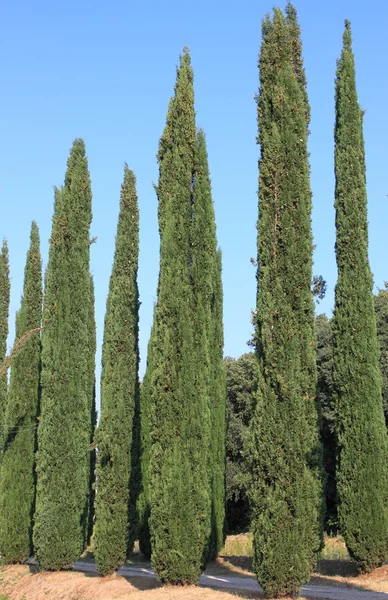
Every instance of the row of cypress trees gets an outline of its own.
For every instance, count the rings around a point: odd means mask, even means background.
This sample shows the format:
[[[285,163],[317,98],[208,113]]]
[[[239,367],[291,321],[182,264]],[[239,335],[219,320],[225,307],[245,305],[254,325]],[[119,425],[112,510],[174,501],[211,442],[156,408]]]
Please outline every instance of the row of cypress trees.
[[[139,297],[137,279],[139,244],[139,217],[135,175],[125,165],[114,257],[105,316],[101,381],[101,419],[96,432],[95,365],[96,340],[93,280],[90,273],[91,186],[84,141],[75,139],[68,160],[64,185],[56,190],[42,313],[42,280],[38,228],[33,222],[26,266],[23,299],[16,326],[17,346],[27,337],[13,359],[8,393],[6,371],[2,376],[1,422],[3,435],[0,468],[0,552],[6,562],[22,562],[34,551],[41,567],[52,570],[69,569],[89,544],[92,532],[97,569],[107,575],[123,564],[139,532],[142,548],[163,581],[174,583],[197,583],[206,561],[216,556],[224,541],[226,392],[223,351],[221,255],[218,249],[205,137],[195,124],[193,77],[189,54],[185,49],[177,74],[177,81],[158,152],[160,175],[158,187],[161,266],[146,375],[140,404],[138,332]],[[9,302],[8,252],[5,244],[0,262],[1,332],[2,360],[5,365]]]
[[[176,81],[158,151],[159,179],[157,186],[160,245],[160,272],[144,382],[138,391],[138,295],[137,278],[139,222],[135,175],[125,166],[116,243],[104,328],[100,426],[96,426],[94,361],[95,347],[94,292],[90,269],[91,188],[84,142],[76,139],[70,153],[64,185],[56,191],[43,312],[38,230],[33,223],[21,309],[17,317],[17,336],[30,334],[14,359],[8,393],[6,374],[1,373],[0,551],[8,562],[23,561],[34,548],[42,568],[68,569],[89,543],[95,507],[94,543],[97,566],[104,575],[120,567],[138,534],[141,548],[162,581],[175,584],[196,583],[207,561],[217,555],[224,539],[225,471],[225,375],[223,359],[221,256],[217,243],[205,137],[195,124],[193,74],[187,49],[180,59]],[[279,9],[263,20],[263,38],[259,61],[260,85],[257,104],[260,145],[257,298],[254,339],[257,361],[257,397],[250,438],[250,497],[253,518],[254,564],[257,577],[268,597],[294,594],[309,577],[322,543],[322,460],[315,398],[316,380],[312,267],[311,197],[307,143],[310,116],[296,10],[288,3],[285,14]],[[370,570],[388,558],[387,443],[382,406],[371,275],[368,261],[365,172],[362,115],[357,98],[350,26],[347,21],[336,81],[335,170],[338,281],[333,326],[338,508],[340,526],[349,550],[362,570]],[[0,358],[5,358],[8,328],[9,286],[8,250],[4,244],[0,262]],[[14,481],[15,464],[25,461],[19,481]],[[36,446],[36,494],[34,465]]]
[[[258,368],[256,405],[251,427],[250,447],[251,475],[250,490],[255,572],[267,596],[297,594],[301,584],[308,581],[322,543],[322,498],[321,451],[318,435],[318,419],[314,399],[316,380],[313,300],[311,292],[312,270],[311,199],[307,145],[309,115],[299,29],[294,7],[288,3],[285,14],[279,9],[264,19],[262,29],[263,40],[259,59],[260,90],[257,98],[260,154],[259,168],[258,279],[257,309],[254,315],[255,335],[254,339]],[[388,559],[387,438],[383,411],[371,274],[368,259],[367,206],[364,146],[362,128],[363,115],[357,97],[350,23],[346,20],[341,57],[338,62],[336,80],[335,165],[336,255],[338,271],[333,322],[333,372],[335,407],[336,467],[339,524],[349,551],[362,571],[370,571]]]

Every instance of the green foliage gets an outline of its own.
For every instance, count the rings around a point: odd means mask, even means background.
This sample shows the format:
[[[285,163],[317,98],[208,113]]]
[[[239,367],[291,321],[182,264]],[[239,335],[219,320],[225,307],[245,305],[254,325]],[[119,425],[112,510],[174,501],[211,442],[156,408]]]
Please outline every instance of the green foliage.
[[[211,494],[209,476],[210,429],[211,425],[209,401],[204,389],[198,387],[206,382],[201,372],[203,361],[199,360],[198,341],[203,325],[197,321],[204,315],[197,315],[196,283],[192,272],[193,256],[196,241],[193,237],[193,192],[197,145],[194,105],[193,77],[189,54],[185,51],[178,70],[174,96],[170,102],[166,126],[160,142],[158,156],[160,173],[157,191],[159,202],[159,226],[161,238],[158,295],[154,316],[151,384],[152,392],[150,437],[151,443],[148,490],[151,512],[149,522],[151,534],[152,562],[154,569],[162,581],[175,584],[197,583],[201,574],[206,556],[210,528]]]
[[[155,342],[154,335],[155,326],[152,326],[150,339],[148,344],[146,372],[140,390],[140,410],[141,450],[140,454],[141,476],[141,485],[138,503],[138,512],[139,526],[138,531],[140,552],[148,559],[151,559],[151,543],[149,525],[150,508],[149,491],[149,477],[151,442],[151,418],[153,370],[154,365],[152,360],[153,348]]]
[[[36,432],[40,382],[40,329],[42,314],[42,269],[39,245],[39,233],[37,225],[33,221],[31,229],[31,241],[26,263],[24,278],[24,286],[21,306],[16,318],[16,339],[20,338],[29,331],[37,329],[28,339],[12,362],[10,385],[5,413],[4,426],[5,433],[3,442],[0,481],[0,553],[6,563],[24,562],[32,553],[32,519],[35,495],[35,468]]]
[[[320,314],[315,318],[317,349],[317,371],[318,375],[317,386],[317,403],[319,418],[320,432],[323,454],[323,462],[325,474],[325,485],[324,489],[326,510],[325,517],[325,530],[331,534],[337,533],[338,525],[336,479],[336,449],[335,416],[333,401],[333,344],[331,320],[324,314]]]
[[[192,225],[192,257],[191,272],[195,305],[195,351],[197,355],[197,390],[202,396],[201,402],[208,403],[211,417],[211,444],[209,458],[209,477],[211,489],[211,533],[209,541],[208,555],[212,560],[217,556],[224,542],[225,500],[225,464],[226,460],[225,449],[226,425],[226,378],[223,357],[223,298],[221,272],[222,266],[221,252],[217,250],[216,228],[205,135],[200,129],[197,135],[196,164],[194,176],[194,193]]]
[[[8,245],[6,240],[4,240],[1,251],[0,258],[0,364],[4,361],[7,351],[8,325],[9,312],[10,294],[9,263]],[[8,384],[7,373],[0,374],[0,439],[3,440],[4,432],[4,422]]]
[[[89,394],[91,418],[90,441],[90,460],[89,483],[89,497],[88,520],[88,527],[85,531],[86,535],[85,546],[89,545],[93,533],[94,519],[95,495],[96,448],[94,443],[95,431],[97,423],[96,396],[95,364],[96,344],[95,300],[94,284],[93,277],[90,275],[89,321],[88,325],[89,341]]]
[[[380,370],[382,378],[382,388],[383,406],[386,424],[388,427],[388,284],[385,282],[385,288],[379,290],[377,295],[374,296],[375,306],[375,310],[377,325],[377,335],[380,348]]]
[[[237,360],[229,357],[225,359],[227,386],[227,438],[226,442],[227,454],[226,480],[227,496],[227,529],[231,533],[246,531],[249,526],[251,517],[247,491],[249,479],[249,465],[246,459],[245,450],[249,436],[249,425],[253,414],[255,398],[255,385],[257,377],[256,370],[256,358],[254,352],[241,355]]]
[[[223,358],[224,339],[223,324],[222,258],[221,251],[218,249],[213,264],[213,292],[211,298],[211,324],[209,336],[210,354],[210,382],[209,395],[211,411],[211,453],[213,464],[211,473],[212,489],[212,533],[210,541],[209,555],[211,559],[215,559],[219,553],[225,541],[226,484],[226,370]]]
[[[133,437],[138,429],[133,427],[139,392],[138,375],[139,354],[138,343],[139,298],[137,280],[139,244],[139,218],[135,174],[125,166],[123,184],[121,190],[120,210],[116,240],[116,245],[106,310],[102,359],[101,392],[101,417],[96,439],[98,448],[97,467],[96,521],[94,535],[96,566],[104,575],[112,572],[124,563],[128,546],[132,548],[134,537],[129,541],[129,530],[135,536],[134,524],[129,522],[130,498],[136,503],[136,498],[130,496],[130,484],[137,485],[131,476],[133,465],[132,459],[133,445]],[[131,511],[132,519],[136,516]]]
[[[363,116],[357,98],[354,57],[352,52],[350,23],[346,21],[341,57],[338,61],[336,83],[335,166],[336,252],[338,279],[335,294],[335,308],[333,320],[334,358],[333,380],[337,427],[337,480],[339,524],[349,552],[362,571],[368,571],[382,564],[388,557],[388,443],[382,407],[382,393],[372,287],[372,279],[368,259],[368,237],[365,159],[362,125]]]
[[[42,568],[54,570],[69,568],[84,550],[89,528],[91,409],[90,309],[91,303],[91,291],[89,265],[90,244],[89,233],[91,218],[91,188],[84,142],[79,139],[74,141],[68,161],[64,185],[60,190],[56,190],[53,223],[46,280],[43,320],[41,390],[41,412],[38,430],[37,477],[36,513],[33,539],[37,557]]]
[[[320,476],[320,451],[315,396],[316,380],[313,296],[311,292],[312,270],[311,198],[307,144],[309,112],[301,53],[300,34],[294,7],[288,5],[285,17],[280,9],[274,9],[273,20],[268,15],[263,23],[263,38],[259,62],[260,74],[260,92],[258,98],[259,143],[261,148],[259,186],[258,253],[258,296],[255,317],[255,343],[258,362],[258,395],[252,426],[251,450],[252,456],[250,495],[253,519],[254,568],[259,582],[268,596],[278,596],[295,593],[309,578],[321,544],[322,494]]]

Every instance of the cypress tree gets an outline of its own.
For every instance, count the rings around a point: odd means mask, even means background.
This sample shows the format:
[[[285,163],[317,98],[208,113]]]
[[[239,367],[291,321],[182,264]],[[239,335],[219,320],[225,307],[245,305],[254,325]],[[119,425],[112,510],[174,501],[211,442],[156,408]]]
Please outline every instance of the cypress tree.
[[[37,477],[36,511],[33,538],[37,557],[42,568],[53,570],[70,568],[85,548],[89,523],[91,410],[90,331],[90,297],[91,293],[89,263],[90,248],[89,231],[91,219],[91,188],[84,142],[78,138],[73,144],[68,161],[64,185],[60,190],[56,190],[53,223],[46,280],[43,316],[41,392],[41,413],[38,430]]]
[[[224,542],[225,498],[226,434],[226,375],[223,357],[223,318],[222,311],[223,305],[221,271],[221,253],[217,251],[215,216],[212,198],[206,141],[203,131],[199,130],[197,136],[197,162],[194,179],[192,275],[196,306],[196,322],[198,329],[195,340],[198,359],[202,366],[199,372],[201,379],[198,388],[204,396],[204,403],[208,399],[211,418],[211,446],[209,456],[209,467],[211,494],[211,533],[209,541],[208,557],[215,559]]]
[[[33,221],[31,229],[31,241],[26,263],[24,278],[24,286],[21,306],[16,318],[16,340],[21,339],[28,331],[37,330],[30,336],[12,362],[10,384],[4,421],[5,431],[0,481],[0,551],[4,561],[8,563],[24,562],[32,553],[32,521],[35,493],[35,474],[34,470],[36,443],[36,433],[40,380],[40,329],[42,314],[42,269],[39,242],[39,233],[37,225]]]
[[[152,393],[150,437],[151,441],[149,476],[150,524],[153,566],[161,581],[175,584],[196,583],[201,575],[209,538],[211,505],[209,473],[210,423],[209,399],[199,386],[203,380],[201,375],[202,363],[198,357],[196,338],[201,328],[196,302],[193,263],[193,193],[197,144],[194,105],[193,76],[189,53],[185,50],[178,69],[174,96],[170,103],[166,126],[160,142],[158,156],[160,173],[157,191],[159,203],[159,226],[161,238],[160,255],[160,268],[157,303],[155,307],[152,356]]]
[[[388,454],[386,430],[382,405],[382,392],[371,273],[368,258],[368,232],[365,158],[362,125],[363,115],[358,102],[350,23],[346,20],[341,57],[337,65],[336,87],[335,162],[336,255],[338,274],[333,322],[334,357],[333,361],[334,397],[337,425],[337,483],[339,524],[350,554],[362,571],[368,571],[382,564],[388,557],[388,475],[387,468]]]
[[[260,150],[259,175],[258,263],[258,286],[257,309],[254,316],[256,353],[258,361],[258,393],[251,434],[252,474],[250,494],[253,512],[254,569],[259,582],[268,596],[281,596],[297,592],[301,584],[309,579],[321,542],[321,485],[317,414],[314,401],[316,385],[314,325],[314,308],[311,290],[312,270],[311,198],[307,144],[309,114],[301,52],[300,34],[294,7],[288,4],[285,16],[280,9],[275,9],[272,20],[269,15],[264,19],[262,29],[263,37],[259,61],[260,77],[260,90],[257,100]]]
[[[115,255],[110,282],[106,313],[102,357],[101,396],[101,418],[97,436],[98,453],[97,458],[97,468],[98,490],[96,497],[96,521],[94,535],[95,554],[97,568],[104,574],[111,573],[124,563],[128,546],[132,547],[134,539],[128,540],[130,530],[134,536],[134,527],[129,522],[130,483],[131,479],[133,427],[139,390],[138,379],[139,352],[138,345],[138,324],[139,298],[137,282],[139,244],[139,219],[135,175],[125,165],[124,180],[121,190],[120,211],[117,231]]]
[[[4,239],[0,256],[0,363],[4,361],[6,357],[7,351],[8,325],[10,297],[9,262],[9,257],[7,241]],[[7,373],[6,371],[0,375],[0,437],[3,441],[4,429],[5,425],[4,421],[7,395],[8,383]]]

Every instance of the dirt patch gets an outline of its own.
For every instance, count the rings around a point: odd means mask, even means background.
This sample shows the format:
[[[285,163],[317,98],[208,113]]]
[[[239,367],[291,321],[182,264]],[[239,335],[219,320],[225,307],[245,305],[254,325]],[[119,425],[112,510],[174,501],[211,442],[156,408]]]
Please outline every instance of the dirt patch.
[[[146,589],[152,589],[158,586],[157,581],[139,577],[129,580],[117,575],[105,578],[90,576],[80,573],[70,572],[45,572],[31,573],[28,567],[22,566],[10,566],[2,570],[0,578],[0,592],[16,600],[23,598],[27,600],[111,600],[115,598],[122,600],[129,598],[135,592]]]
[[[213,589],[193,586],[180,587],[168,586],[161,587],[156,580],[140,577],[135,577],[128,579],[115,575],[104,578],[71,571],[65,572],[40,572],[32,573],[27,566],[7,566],[0,569],[0,593],[12,600],[153,600],[235,600],[239,598],[250,600],[260,600],[264,597],[262,593],[245,591],[221,591]]]

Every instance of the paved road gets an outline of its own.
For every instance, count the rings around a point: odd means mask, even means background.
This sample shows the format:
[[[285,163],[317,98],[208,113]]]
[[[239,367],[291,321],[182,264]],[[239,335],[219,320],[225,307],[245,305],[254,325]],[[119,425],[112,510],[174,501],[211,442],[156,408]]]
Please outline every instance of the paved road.
[[[320,598],[330,600],[388,600],[388,594],[359,589],[319,585],[306,585],[301,589],[304,596],[312,598]],[[204,574],[201,578],[199,584],[206,587],[217,587],[221,588],[254,591],[260,591],[260,587],[254,578],[233,576],[227,577],[212,576]],[[156,578],[154,571],[150,568],[144,568],[124,566],[118,570],[118,574],[128,578],[132,576],[138,576],[150,578]],[[78,561],[74,564],[73,570],[84,572],[97,573],[94,563]]]

